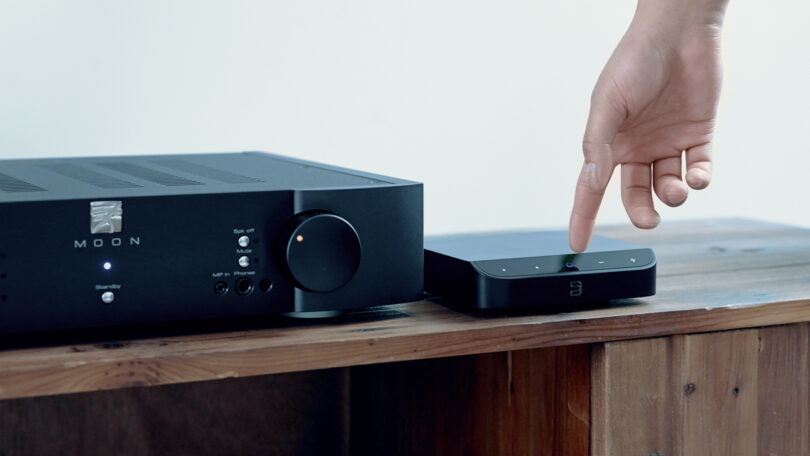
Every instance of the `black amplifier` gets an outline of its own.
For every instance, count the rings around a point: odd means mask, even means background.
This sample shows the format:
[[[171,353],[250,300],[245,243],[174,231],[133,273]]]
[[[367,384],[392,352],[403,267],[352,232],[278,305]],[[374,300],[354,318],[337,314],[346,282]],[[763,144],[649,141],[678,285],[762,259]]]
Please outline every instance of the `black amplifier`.
[[[295,312],[324,312],[409,301],[420,298],[423,286],[423,187],[418,183],[258,152],[214,154],[15,160],[0,160],[0,333],[11,333]]]

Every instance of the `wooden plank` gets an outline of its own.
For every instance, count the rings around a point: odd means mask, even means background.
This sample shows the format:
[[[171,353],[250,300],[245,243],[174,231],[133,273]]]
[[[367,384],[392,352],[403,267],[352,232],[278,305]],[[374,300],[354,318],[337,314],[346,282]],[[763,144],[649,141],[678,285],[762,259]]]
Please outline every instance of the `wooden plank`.
[[[173,454],[215,455],[224,454],[257,455],[348,454],[347,411],[349,397],[341,386],[348,383],[347,369],[319,371],[146,388],[133,388],[91,393],[0,401],[0,454],[55,454],[114,455]]]
[[[588,453],[589,423],[589,373],[590,355],[588,346],[577,346],[471,356],[360,367],[352,368],[352,427],[351,454],[401,454],[486,455],[491,454],[583,456]]]
[[[312,338],[302,339],[294,330],[278,329],[212,335],[125,341],[120,343],[50,347],[0,352],[0,399],[177,383],[399,361],[484,353],[657,336],[687,332],[709,331],[806,321],[810,320],[810,301],[794,301],[763,306],[591,319],[576,319],[581,313],[532,317],[536,322],[490,322],[491,326],[463,331],[449,328],[439,333],[432,333],[414,325],[410,334],[403,330],[372,337],[365,333],[365,337],[346,331],[372,331],[376,329],[340,325],[324,328],[322,332],[331,333],[327,341],[317,332],[310,332]],[[424,313],[416,312],[412,318],[427,318]]]
[[[509,452],[510,418],[507,405],[509,393],[507,353],[483,355],[358,367],[352,368],[351,453],[374,455],[381,454],[400,455],[423,454],[464,455],[469,454],[505,454]]]
[[[758,329],[759,345],[758,380],[758,455],[810,455],[810,446],[808,440],[810,400],[810,332],[806,324]]]
[[[672,428],[673,387],[672,376],[672,346],[670,338],[655,338],[636,341],[607,343],[594,350],[591,404],[593,417],[591,437],[592,455],[673,455]]]
[[[428,301],[389,306],[356,313],[325,323],[291,322],[280,318],[267,320],[269,327],[264,329],[86,343],[67,344],[45,347],[0,350],[0,399],[185,382],[442,357],[692,333],[810,321],[810,290],[805,283],[810,274],[810,230],[746,221],[670,223],[650,233],[624,228],[603,229],[603,234],[654,246],[659,258],[658,296],[620,302],[609,307],[548,314],[502,316],[459,311]]]
[[[589,454],[590,425],[590,348],[587,344],[553,348],[516,351],[511,353],[511,383],[510,406],[512,410],[512,455],[561,456],[585,456]]]
[[[683,404],[683,413],[674,429],[683,431],[681,435],[676,435],[684,455],[730,455],[741,456],[757,454],[757,407],[758,393],[757,370],[759,349],[758,330],[749,330],[684,336],[684,353],[681,377],[684,385]]]
[[[608,343],[594,349],[592,389],[592,455],[636,454],[690,456],[717,455],[783,455],[808,454],[808,430],[810,426],[810,331],[805,324]]]

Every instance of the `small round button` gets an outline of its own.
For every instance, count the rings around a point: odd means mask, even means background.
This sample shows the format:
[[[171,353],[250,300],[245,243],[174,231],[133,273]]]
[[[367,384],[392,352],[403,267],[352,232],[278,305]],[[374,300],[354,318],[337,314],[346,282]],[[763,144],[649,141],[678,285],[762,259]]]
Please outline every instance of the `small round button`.
[[[243,248],[245,248],[249,246],[250,242],[250,238],[248,236],[242,235],[244,236],[239,237],[237,241],[239,246]]]
[[[101,299],[104,304],[110,304],[114,302],[115,298],[115,297],[114,293],[110,291],[106,291],[101,295]]]
[[[240,256],[238,260],[238,265],[243,268],[247,268],[250,264],[250,258],[247,256]]]

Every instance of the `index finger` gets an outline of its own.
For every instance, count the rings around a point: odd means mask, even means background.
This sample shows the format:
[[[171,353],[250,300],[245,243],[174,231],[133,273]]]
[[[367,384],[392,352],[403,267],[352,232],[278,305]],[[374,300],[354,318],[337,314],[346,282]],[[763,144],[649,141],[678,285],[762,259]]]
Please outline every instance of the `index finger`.
[[[598,190],[591,189],[586,180],[586,175],[585,164],[583,164],[577,183],[575,192],[574,203],[569,224],[569,243],[572,250],[576,252],[583,252],[587,248],[593,231],[597,213],[604,195],[605,186]],[[613,170],[611,167],[608,172],[607,180],[609,180]]]
[[[627,117],[627,112],[615,103],[600,80],[595,88],[592,96],[590,109],[582,145],[586,163],[591,163],[591,176],[586,175],[586,182],[594,191],[603,190],[607,185],[613,170],[612,145],[620,127]]]

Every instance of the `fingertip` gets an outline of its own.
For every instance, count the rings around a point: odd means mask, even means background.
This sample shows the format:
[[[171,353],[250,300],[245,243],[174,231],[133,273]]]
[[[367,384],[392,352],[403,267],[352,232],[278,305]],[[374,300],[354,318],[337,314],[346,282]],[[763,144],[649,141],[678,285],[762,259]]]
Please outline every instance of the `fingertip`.
[[[572,251],[579,253],[583,252],[587,249],[594,227],[594,219],[586,218],[579,216],[573,212],[569,224],[569,245]]]
[[[677,207],[683,204],[686,200],[688,196],[688,189],[683,183],[679,181],[680,182],[669,185],[664,194],[664,202],[668,205],[672,207]]]
[[[588,239],[584,239],[576,238],[573,234],[573,232],[569,232],[569,245],[571,250],[576,253],[580,253],[584,252],[587,248],[589,241]]]
[[[574,198],[574,202],[569,223],[569,245],[574,252],[584,252],[588,245],[593,231],[596,218],[604,193],[604,188],[612,173],[612,167],[601,168],[602,173],[594,178],[593,171],[597,165],[590,161],[583,164],[577,183]],[[606,183],[596,190],[592,190],[592,182],[604,179]]]
[[[652,229],[656,227],[660,224],[660,215],[655,211],[645,207],[639,207],[628,214],[633,225],[641,229]]]
[[[686,180],[689,186],[694,189],[698,190],[706,188],[709,184],[711,180],[711,174],[704,170],[700,168],[694,167],[696,168],[689,169],[686,175]]]

